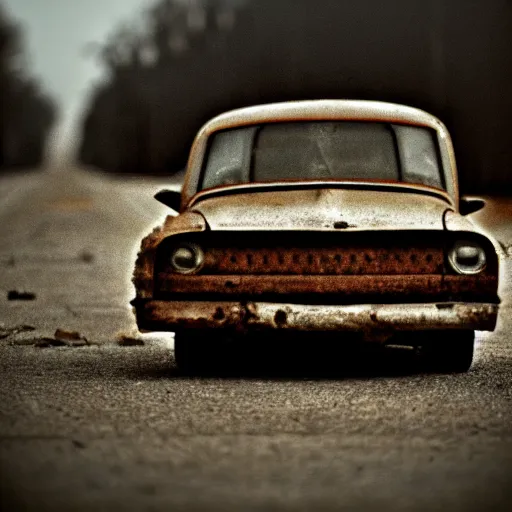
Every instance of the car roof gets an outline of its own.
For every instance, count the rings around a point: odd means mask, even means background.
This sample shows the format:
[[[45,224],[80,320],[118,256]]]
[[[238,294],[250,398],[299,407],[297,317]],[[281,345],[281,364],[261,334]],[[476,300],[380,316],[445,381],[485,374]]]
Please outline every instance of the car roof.
[[[223,130],[258,124],[300,121],[331,121],[335,120],[384,122],[427,127],[436,131],[438,139],[448,194],[456,206],[458,202],[458,193],[457,172],[453,147],[448,130],[438,118],[420,109],[398,104],[377,101],[357,100],[307,100],[289,102],[265,104],[233,110],[222,114],[210,120],[199,130],[191,149],[182,194],[182,207],[197,193],[203,160],[207,149],[208,138],[214,133]]]

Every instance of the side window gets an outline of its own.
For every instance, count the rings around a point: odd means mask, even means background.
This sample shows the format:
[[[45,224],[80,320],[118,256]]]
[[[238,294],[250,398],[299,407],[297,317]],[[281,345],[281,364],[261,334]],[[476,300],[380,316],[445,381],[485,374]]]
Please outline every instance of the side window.
[[[251,154],[253,142],[257,127],[253,126],[229,130],[213,134],[206,160],[206,164],[203,175],[202,189],[225,185],[229,185],[250,182],[249,178]]]
[[[402,167],[402,178],[404,182],[421,184],[443,189],[442,174],[437,149],[437,143],[434,132],[427,128],[398,125],[392,125],[395,131]]]

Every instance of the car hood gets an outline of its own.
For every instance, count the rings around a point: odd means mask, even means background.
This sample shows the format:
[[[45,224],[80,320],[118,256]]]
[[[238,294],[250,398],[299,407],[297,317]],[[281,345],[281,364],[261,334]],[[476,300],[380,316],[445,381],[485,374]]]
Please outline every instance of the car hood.
[[[343,229],[348,231],[381,230],[444,230],[443,218],[446,211],[452,209],[445,200],[432,195],[410,191],[355,190],[325,188],[276,191],[262,191],[203,197],[193,205],[192,211],[202,214],[211,230],[299,230],[330,231]]]

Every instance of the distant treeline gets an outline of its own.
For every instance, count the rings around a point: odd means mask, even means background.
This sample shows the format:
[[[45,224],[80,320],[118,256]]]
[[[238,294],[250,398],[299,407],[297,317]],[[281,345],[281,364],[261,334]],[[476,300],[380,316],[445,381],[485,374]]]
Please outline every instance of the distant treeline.
[[[172,173],[184,166],[190,144],[198,128],[210,117],[228,109],[265,102],[315,98],[358,98],[398,102],[422,108],[440,117],[448,126],[454,137],[463,189],[468,192],[502,191],[511,184],[512,139],[512,3],[507,0],[474,0],[395,0],[389,3],[378,0],[359,0],[355,2],[336,0],[156,0],[153,6],[142,13],[136,24],[119,26],[109,41],[97,49],[109,73],[109,79],[93,93],[84,120],[80,158],[82,162],[115,172]]]
[[[20,28],[10,21],[0,4],[0,169],[18,167],[31,167],[38,166],[43,160],[47,137],[55,116],[55,106],[41,90],[38,82],[27,74],[25,67],[25,57],[23,53]]]

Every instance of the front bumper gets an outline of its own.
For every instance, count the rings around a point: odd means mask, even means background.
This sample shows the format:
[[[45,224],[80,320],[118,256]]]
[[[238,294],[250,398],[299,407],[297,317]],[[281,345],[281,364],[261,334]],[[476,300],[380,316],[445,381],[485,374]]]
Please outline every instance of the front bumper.
[[[340,331],[359,332],[370,336],[403,331],[461,329],[491,331],[495,329],[499,305],[490,303],[437,303],[326,305],[287,304],[264,302],[244,302],[133,300],[140,330],[152,331],[173,331],[191,328],[227,328],[242,331],[252,330],[281,329],[295,331]]]

